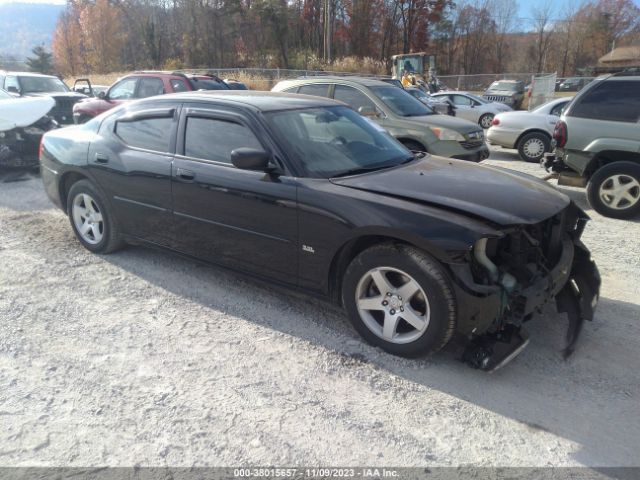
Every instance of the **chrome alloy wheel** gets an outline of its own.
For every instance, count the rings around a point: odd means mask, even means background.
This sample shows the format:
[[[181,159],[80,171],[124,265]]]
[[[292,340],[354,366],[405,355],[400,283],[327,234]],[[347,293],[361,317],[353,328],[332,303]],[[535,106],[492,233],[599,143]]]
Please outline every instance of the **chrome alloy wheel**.
[[[369,270],[360,280],[356,289],[356,304],[360,317],[367,327],[377,336],[391,343],[404,344],[415,341],[425,333],[429,325],[430,319],[430,308],[428,299],[422,287],[407,273],[395,268],[387,267],[380,267]]]
[[[640,199],[640,183],[634,177],[623,174],[617,174],[609,177],[602,182],[599,191],[600,200],[608,207],[617,210],[624,210],[635,206]]]
[[[541,157],[545,152],[545,145],[543,141],[539,138],[531,138],[525,142],[522,148],[523,152],[527,157],[532,159]]]
[[[73,200],[72,214],[75,227],[77,231],[85,242],[94,245],[100,243],[103,238],[104,232],[104,223],[102,215],[94,199],[89,195],[85,193],[79,193]]]

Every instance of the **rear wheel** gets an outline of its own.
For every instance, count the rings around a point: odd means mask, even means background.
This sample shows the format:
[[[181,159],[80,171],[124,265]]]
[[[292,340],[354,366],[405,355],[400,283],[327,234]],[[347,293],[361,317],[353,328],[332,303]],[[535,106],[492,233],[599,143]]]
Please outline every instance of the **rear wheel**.
[[[528,162],[537,163],[543,158],[545,152],[549,151],[551,142],[550,138],[542,133],[533,132],[523,136],[518,143],[518,151],[521,159]]]
[[[423,356],[437,351],[447,344],[454,332],[456,321],[456,304],[447,274],[437,261],[421,250],[405,245],[384,244],[367,249],[356,257],[348,267],[344,277],[342,295],[344,304],[350,320],[356,329],[368,342],[394,354],[407,357]]]
[[[71,186],[67,200],[67,210],[72,227],[76,236],[85,248],[95,253],[111,253],[123,245],[118,229],[113,216],[102,195],[89,180],[80,180]]]
[[[624,162],[620,161],[608,164],[596,171],[590,179],[587,188],[587,197],[590,204],[601,215],[613,218],[624,219],[634,217],[640,213],[640,165],[632,162]]]
[[[484,114],[480,117],[478,122],[480,126],[484,129],[488,129],[492,126],[492,122],[494,118],[494,114],[489,113],[485,113],[487,114]]]

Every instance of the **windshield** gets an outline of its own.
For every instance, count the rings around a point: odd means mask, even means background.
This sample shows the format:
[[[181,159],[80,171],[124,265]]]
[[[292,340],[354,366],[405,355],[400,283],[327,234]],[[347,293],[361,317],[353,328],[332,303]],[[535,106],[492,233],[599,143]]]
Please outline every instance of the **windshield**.
[[[427,106],[402,89],[390,86],[376,86],[369,89],[389,108],[396,114],[403,117],[408,117],[434,115],[436,112]]]
[[[296,159],[303,167],[308,176],[318,178],[327,178],[396,166],[413,158],[412,153],[403,146],[378,125],[346,107],[336,106],[281,111],[264,114],[290,157]]]
[[[40,93],[63,92],[67,92],[71,90],[59,79],[54,77],[48,77],[22,76],[18,78],[23,95],[25,93]]]
[[[502,82],[498,81],[491,84],[490,89],[494,90],[517,91],[519,86],[515,83],[509,82]]]
[[[412,90],[407,90],[410,94],[419,99],[424,99],[424,98],[428,99],[429,97],[426,93],[419,89],[410,89]]]

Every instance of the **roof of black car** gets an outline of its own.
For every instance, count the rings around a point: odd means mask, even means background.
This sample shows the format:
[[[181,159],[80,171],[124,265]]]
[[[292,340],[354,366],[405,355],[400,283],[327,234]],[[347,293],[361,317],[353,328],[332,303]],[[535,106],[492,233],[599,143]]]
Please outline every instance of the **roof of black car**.
[[[232,90],[226,91],[217,90],[213,91],[207,91],[185,92],[156,97],[157,100],[173,98],[187,101],[210,101],[239,104],[253,108],[260,111],[273,111],[304,108],[309,108],[323,106],[335,106],[341,103],[325,98],[305,95],[260,91]]]

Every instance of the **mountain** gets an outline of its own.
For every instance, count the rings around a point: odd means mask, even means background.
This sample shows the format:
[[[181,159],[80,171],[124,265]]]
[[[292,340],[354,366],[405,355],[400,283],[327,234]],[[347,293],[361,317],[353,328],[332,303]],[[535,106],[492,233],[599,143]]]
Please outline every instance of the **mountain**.
[[[51,49],[51,39],[60,13],[65,9],[65,5],[41,3],[0,3],[0,57],[13,56],[20,61],[31,55],[31,49],[37,45],[44,44],[47,49]]]

